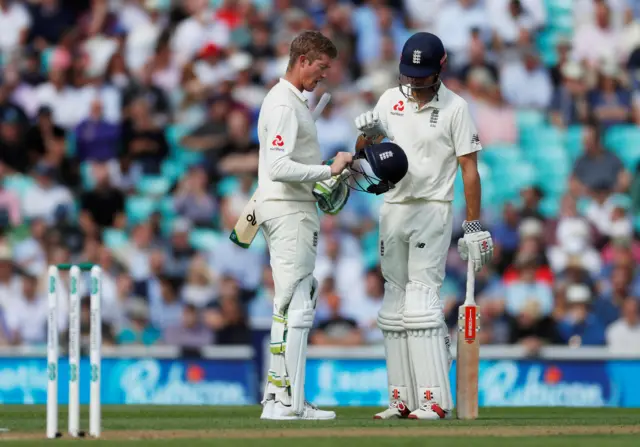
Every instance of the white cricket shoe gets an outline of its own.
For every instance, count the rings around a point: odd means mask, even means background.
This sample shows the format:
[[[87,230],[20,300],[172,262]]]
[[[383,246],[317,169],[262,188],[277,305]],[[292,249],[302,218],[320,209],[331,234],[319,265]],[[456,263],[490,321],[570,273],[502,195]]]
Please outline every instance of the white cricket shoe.
[[[410,413],[408,416],[409,419],[428,420],[435,420],[446,419],[451,417],[451,412],[442,409],[439,404],[434,401],[429,401],[424,403],[416,410]]]
[[[273,400],[267,400],[264,404],[261,419],[274,420],[294,420],[301,419],[293,413],[291,406],[284,405],[282,402]]]
[[[307,420],[332,420],[336,418],[336,414],[334,411],[322,410],[316,406],[306,401],[305,402],[305,406],[302,414],[300,419]]]
[[[293,411],[291,406],[288,406],[279,401],[267,400],[264,404],[261,419],[278,420],[331,420],[336,418],[335,412],[331,411],[321,410],[308,402],[305,402],[305,406],[301,415],[296,415]]]
[[[396,419],[407,418],[410,413],[410,411],[403,401],[399,400],[392,400],[388,408],[383,411],[379,413],[375,414],[373,418],[377,420],[381,420]]]
[[[272,417],[275,401],[274,399],[270,399],[262,402],[263,408],[262,413],[260,419],[271,419]]]

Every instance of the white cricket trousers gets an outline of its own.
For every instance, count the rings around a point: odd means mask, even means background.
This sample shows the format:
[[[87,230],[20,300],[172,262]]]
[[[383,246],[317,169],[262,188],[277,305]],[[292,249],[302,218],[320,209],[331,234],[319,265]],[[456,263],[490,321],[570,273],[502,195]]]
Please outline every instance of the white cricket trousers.
[[[268,247],[275,288],[274,305],[274,312],[278,314],[285,314],[291,300],[296,287],[301,280],[313,274],[316,260],[318,239],[320,227],[319,216],[315,213],[303,211],[268,220],[261,225]]]
[[[380,230],[379,249],[381,260],[381,268],[384,278],[401,289],[405,289],[407,284],[411,282],[424,284],[438,293],[444,280],[446,259],[451,240],[453,215],[451,202],[416,200],[403,203],[383,203],[380,213]]]

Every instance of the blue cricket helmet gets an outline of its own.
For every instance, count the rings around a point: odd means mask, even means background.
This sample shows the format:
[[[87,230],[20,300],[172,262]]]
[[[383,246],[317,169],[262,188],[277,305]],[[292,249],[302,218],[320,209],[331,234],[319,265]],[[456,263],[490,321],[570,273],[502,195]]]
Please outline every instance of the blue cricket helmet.
[[[435,74],[439,74],[447,58],[447,54],[441,39],[432,33],[424,32],[419,32],[412,35],[405,43],[403,47],[400,61],[399,70],[401,75],[412,78],[425,78]]]
[[[373,179],[363,171],[352,169],[362,175],[367,181],[370,184],[365,188],[356,182],[360,188],[354,188],[360,191],[366,192],[378,195],[386,192],[394,188],[396,184],[402,180],[406,175],[408,171],[408,160],[406,154],[402,148],[394,143],[388,142],[384,142],[366,147],[356,154],[355,159],[366,159],[377,179]]]

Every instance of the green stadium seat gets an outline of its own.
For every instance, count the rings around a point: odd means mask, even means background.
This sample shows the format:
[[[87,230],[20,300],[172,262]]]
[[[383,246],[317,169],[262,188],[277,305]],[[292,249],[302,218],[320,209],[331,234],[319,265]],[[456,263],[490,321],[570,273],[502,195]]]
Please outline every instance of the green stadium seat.
[[[158,209],[158,205],[157,201],[149,197],[136,195],[127,197],[125,204],[125,211],[129,224],[134,225],[145,221]]]
[[[102,233],[102,237],[105,245],[110,249],[116,249],[120,248],[124,246],[128,243],[128,239],[127,234],[123,231],[118,229],[112,228],[105,228]]]
[[[224,236],[222,233],[211,229],[196,228],[191,231],[189,239],[192,246],[196,249],[202,251],[210,251],[214,250],[218,247]]]
[[[137,182],[136,189],[139,194],[150,196],[158,197],[166,195],[172,187],[170,180],[169,180],[163,176],[159,176],[145,175]]]

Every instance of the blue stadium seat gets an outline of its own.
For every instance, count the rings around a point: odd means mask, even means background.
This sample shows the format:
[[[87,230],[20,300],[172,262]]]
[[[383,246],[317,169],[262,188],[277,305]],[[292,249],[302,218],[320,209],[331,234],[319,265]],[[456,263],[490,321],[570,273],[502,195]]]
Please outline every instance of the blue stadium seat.
[[[618,155],[623,162],[629,169],[634,170],[640,160],[640,128],[633,125],[621,125],[619,126],[614,126],[608,129],[604,137],[604,142],[606,147]]]
[[[560,203],[558,198],[549,196],[544,198],[541,202],[539,207],[540,211],[545,218],[552,218],[557,216],[559,212],[560,207]]]
[[[577,125],[569,126],[565,133],[564,138],[565,148],[568,154],[572,161],[575,161],[578,157],[582,155],[584,149],[583,142],[583,133],[584,127]]]
[[[169,159],[165,159],[161,166],[161,175],[171,182],[174,183],[179,182],[186,172],[186,166],[182,164],[175,160]]]
[[[3,187],[8,190],[12,191],[19,196],[20,199],[23,199],[26,192],[36,183],[31,177],[20,174],[5,176],[3,182]]]
[[[218,183],[217,188],[217,195],[220,197],[225,197],[232,194],[236,191],[239,186],[239,181],[237,177],[233,176],[226,176]]]
[[[135,195],[127,197],[125,204],[125,210],[127,218],[129,224],[134,225],[148,220],[152,213],[159,209],[157,201],[149,197]]]
[[[220,232],[214,230],[208,229],[196,228],[191,231],[189,239],[192,246],[196,249],[202,251],[210,251],[214,250],[221,242],[224,235]]]
[[[89,190],[93,189],[95,185],[95,179],[93,175],[91,164],[88,162],[84,162],[80,164],[81,181],[84,189]]]
[[[143,195],[157,197],[163,196],[167,194],[171,188],[171,182],[163,176],[144,175],[137,183],[136,188],[138,193]]]
[[[535,129],[542,127],[545,123],[545,117],[543,113],[539,111],[535,110],[516,110],[516,121],[517,125],[520,130]]]
[[[127,234],[123,231],[118,229],[112,228],[105,228],[102,233],[102,237],[105,244],[108,248],[112,249],[116,249],[120,248],[128,243],[128,239]]]

